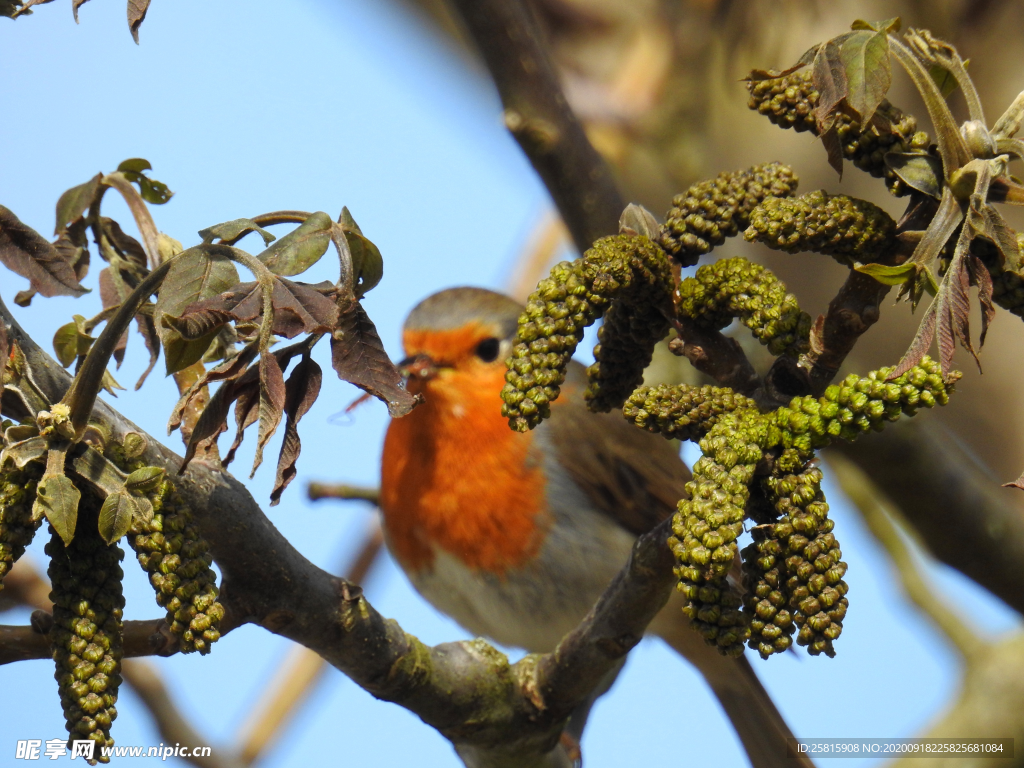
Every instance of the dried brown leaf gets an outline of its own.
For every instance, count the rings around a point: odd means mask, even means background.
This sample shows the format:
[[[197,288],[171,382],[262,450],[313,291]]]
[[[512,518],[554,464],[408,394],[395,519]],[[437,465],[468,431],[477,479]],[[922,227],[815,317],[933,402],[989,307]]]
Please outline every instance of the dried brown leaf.
[[[272,507],[277,505],[283,492],[295,476],[297,471],[295,466],[302,447],[297,428],[299,421],[309,410],[319,395],[322,381],[322,371],[319,365],[307,355],[298,364],[289,376],[285,386],[285,404],[286,424],[283,442],[278,462],[274,486],[270,495]]]
[[[128,0],[127,5],[127,15],[130,32],[136,44],[139,43],[138,31],[141,24],[144,20],[150,4],[150,0]]]
[[[258,410],[258,433],[256,450],[250,478],[254,476],[263,459],[263,451],[267,443],[276,431],[282,417],[285,399],[285,385],[281,366],[274,354],[264,353],[260,355],[259,367],[259,384],[260,394]]]
[[[62,253],[35,231],[24,224],[6,207],[0,206],[0,261],[9,269],[29,280],[31,289],[46,297],[62,295],[79,296],[87,292],[86,288],[80,284],[73,266],[66,261]]]
[[[390,414],[394,419],[406,415],[420,401],[404,389],[401,375],[386,353],[373,324],[360,303],[353,301],[341,310],[337,328],[331,337],[332,357],[332,366],[340,378],[357,386],[386,403]]]

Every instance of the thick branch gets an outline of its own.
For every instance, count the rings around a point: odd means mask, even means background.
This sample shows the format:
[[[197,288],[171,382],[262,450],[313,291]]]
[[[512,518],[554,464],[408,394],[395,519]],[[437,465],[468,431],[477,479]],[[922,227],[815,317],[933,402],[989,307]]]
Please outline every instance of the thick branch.
[[[475,42],[495,82],[503,104],[505,124],[516,139],[549,191],[580,252],[586,250],[597,238],[617,233],[619,216],[625,206],[608,166],[590,143],[582,127],[566,101],[553,65],[543,45],[535,19],[521,0],[452,0]]]
[[[889,425],[883,433],[848,444],[838,444],[831,449],[853,459],[899,508],[932,553],[939,559],[973,579],[1019,612],[1024,613],[1024,517],[1014,495],[1020,491],[1003,488],[953,434],[933,419],[919,417]]]
[[[608,596],[570,640],[564,656],[529,657],[513,668],[503,655],[481,640],[451,643],[428,647],[376,612],[355,585],[327,574],[304,558],[269,521],[244,486],[220,468],[194,460],[177,485],[223,574],[221,599],[227,611],[226,624],[252,622],[310,648],[374,696],[405,706],[458,745],[505,754],[541,756],[554,750],[568,714],[583,701],[612,666],[642,634],[649,619],[665,601],[673,574],[664,559],[663,531],[643,538],[634,551],[633,559]],[[35,383],[51,402],[59,401],[71,382],[67,373],[31,340],[0,301],[0,318],[11,326],[10,338],[22,348]],[[38,658],[50,655],[45,639],[30,628],[0,629],[0,648],[17,658]],[[114,440],[121,440],[128,431],[144,432],[98,399],[90,419],[101,422]],[[162,626],[162,622],[126,622],[126,655],[141,655],[155,651],[140,646]],[[182,459],[150,436],[142,458],[147,464],[166,468],[174,477]],[[534,681],[535,669],[544,670],[539,688]],[[537,691],[547,704],[538,710]],[[662,589],[648,588],[656,581]]]

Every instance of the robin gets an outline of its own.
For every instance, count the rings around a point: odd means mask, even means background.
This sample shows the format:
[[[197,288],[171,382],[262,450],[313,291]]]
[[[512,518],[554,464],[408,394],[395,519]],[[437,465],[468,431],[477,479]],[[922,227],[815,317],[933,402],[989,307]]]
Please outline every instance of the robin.
[[[532,652],[548,652],[581,621],[628,559],[634,540],[673,512],[691,474],[670,442],[628,424],[620,415],[591,413],[582,399],[587,380],[583,366],[571,362],[561,396],[552,405],[550,419],[528,434],[513,433],[501,413],[500,389],[522,306],[509,297],[484,289],[463,287],[444,290],[425,299],[412,310],[402,330],[410,392],[422,394],[424,402],[407,416],[391,421],[384,442],[380,499],[386,543],[420,595],[472,633]],[[744,657],[723,657],[689,627],[678,600],[671,600],[648,627],[698,668],[732,722],[755,768],[794,768],[784,748],[790,730]]]

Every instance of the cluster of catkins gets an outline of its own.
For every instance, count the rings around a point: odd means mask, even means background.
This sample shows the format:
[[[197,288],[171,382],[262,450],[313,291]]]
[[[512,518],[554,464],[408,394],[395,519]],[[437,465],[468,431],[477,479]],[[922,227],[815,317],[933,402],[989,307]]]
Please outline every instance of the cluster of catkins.
[[[52,586],[53,618],[50,640],[55,666],[55,677],[70,739],[96,741],[95,760],[109,763],[109,758],[101,755],[99,748],[112,746],[114,742],[110,735],[111,724],[117,715],[115,705],[121,680],[120,664],[123,653],[122,615],[124,603],[120,562],[124,553],[117,544],[107,545],[98,533],[98,517],[101,501],[90,495],[83,494],[79,507],[76,535],[67,547],[51,526],[51,538],[44,549],[50,558],[48,573]]]
[[[25,549],[31,542],[42,521],[33,519],[32,511],[35,498],[35,490],[42,473],[31,463],[24,469],[10,468],[0,473],[0,590],[3,590],[3,579],[17,560],[24,554]]]
[[[943,380],[938,365],[929,359],[889,382],[890,368],[830,386],[821,397],[795,397],[787,406],[763,413],[752,400],[727,388],[678,386],[638,387],[654,346],[674,321],[719,331],[737,319],[775,356],[799,357],[809,351],[811,320],[772,272],[743,258],[726,258],[700,267],[693,275],[673,281],[670,260],[685,268],[733,235],[786,252],[820,252],[849,267],[890,257],[896,242],[896,222],[871,202],[818,191],[794,198],[798,180],[789,167],[772,162],[698,183],[676,198],[656,239],[627,234],[601,239],[578,260],[557,265],[531,296],[520,322],[502,394],[511,428],[525,432],[545,419],[585,327],[604,317],[586,399],[594,411],[622,406],[625,417],[642,429],[700,443],[702,454],[673,519],[672,548],[688,617],[706,640],[728,655],[742,654],[745,643],[765,657],[790,647],[794,638],[811,653],[832,655],[847,609],[846,569],[821,488],[821,472],[814,465],[814,452],[834,439],[850,440],[918,408],[944,404],[958,374]],[[894,194],[906,194],[906,188],[883,162],[887,151],[923,151],[931,144],[910,119],[886,102],[878,113],[891,124],[887,133],[877,120],[865,131],[847,117],[839,116],[837,127],[845,158],[886,181]],[[785,127],[817,131],[813,110],[818,97],[806,72],[751,84],[751,106]],[[995,277],[995,300],[1024,309],[1024,283],[1002,274]],[[750,519],[753,542],[742,550],[742,576],[736,572],[738,541]]]
[[[51,537],[45,548],[49,561],[53,622],[49,635],[61,703],[71,740],[92,739],[100,748],[114,745],[109,732],[116,713],[123,639],[122,551],[117,543],[107,545],[99,534],[98,520],[103,501],[91,492],[82,492],[74,536],[68,546],[50,526]],[[127,537],[156,592],[157,602],[167,610],[166,622],[181,651],[207,653],[220,635],[218,626],[225,612],[220,604],[207,544],[192,522],[190,511],[169,480],[164,479],[150,497],[155,513],[147,524],[136,522]],[[40,525],[42,518],[33,519],[33,506],[43,467],[31,462],[23,470],[9,465],[0,472],[0,583],[25,550]],[[126,461],[121,446],[109,445],[107,455],[129,472],[144,466],[140,460]],[[109,762],[96,748],[93,762]]]
[[[884,100],[866,130],[856,121],[844,113],[835,115],[835,129],[843,157],[872,176],[884,179],[890,192],[897,196],[909,195],[910,187],[895,174],[885,161],[885,155],[890,152],[906,153],[927,151],[931,145],[931,140],[927,133],[917,131],[916,120]],[[811,69],[804,69],[778,78],[752,80],[748,85],[750,93],[748,106],[769,118],[771,122],[781,127],[820,134],[814,112],[820,96],[813,86]]]
[[[607,313],[595,354],[596,361],[588,371],[590,385],[585,396],[595,410],[609,410],[619,404],[641,382],[643,370],[649,365],[655,345],[666,335],[669,325],[666,312],[671,308],[671,271],[669,260],[657,245],[646,237],[621,235],[598,239],[581,259],[557,264],[531,295],[520,321],[503,393],[503,413],[515,431],[530,430],[550,414],[549,405],[558,395],[567,364],[588,326]]]

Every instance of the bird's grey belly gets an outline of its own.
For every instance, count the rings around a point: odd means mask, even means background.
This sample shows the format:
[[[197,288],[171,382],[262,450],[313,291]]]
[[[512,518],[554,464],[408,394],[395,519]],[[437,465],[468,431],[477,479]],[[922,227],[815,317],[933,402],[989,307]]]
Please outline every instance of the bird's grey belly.
[[[634,540],[633,536],[609,519],[588,511],[590,524],[583,529],[558,524],[551,528],[536,558],[529,564],[500,576],[471,569],[446,551],[436,549],[433,567],[409,574],[413,585],[436,608],[454,619],[473,634],[489,638],[503,645],[520,647],[532,652],[550,651],[584,617],[626,562]]]

